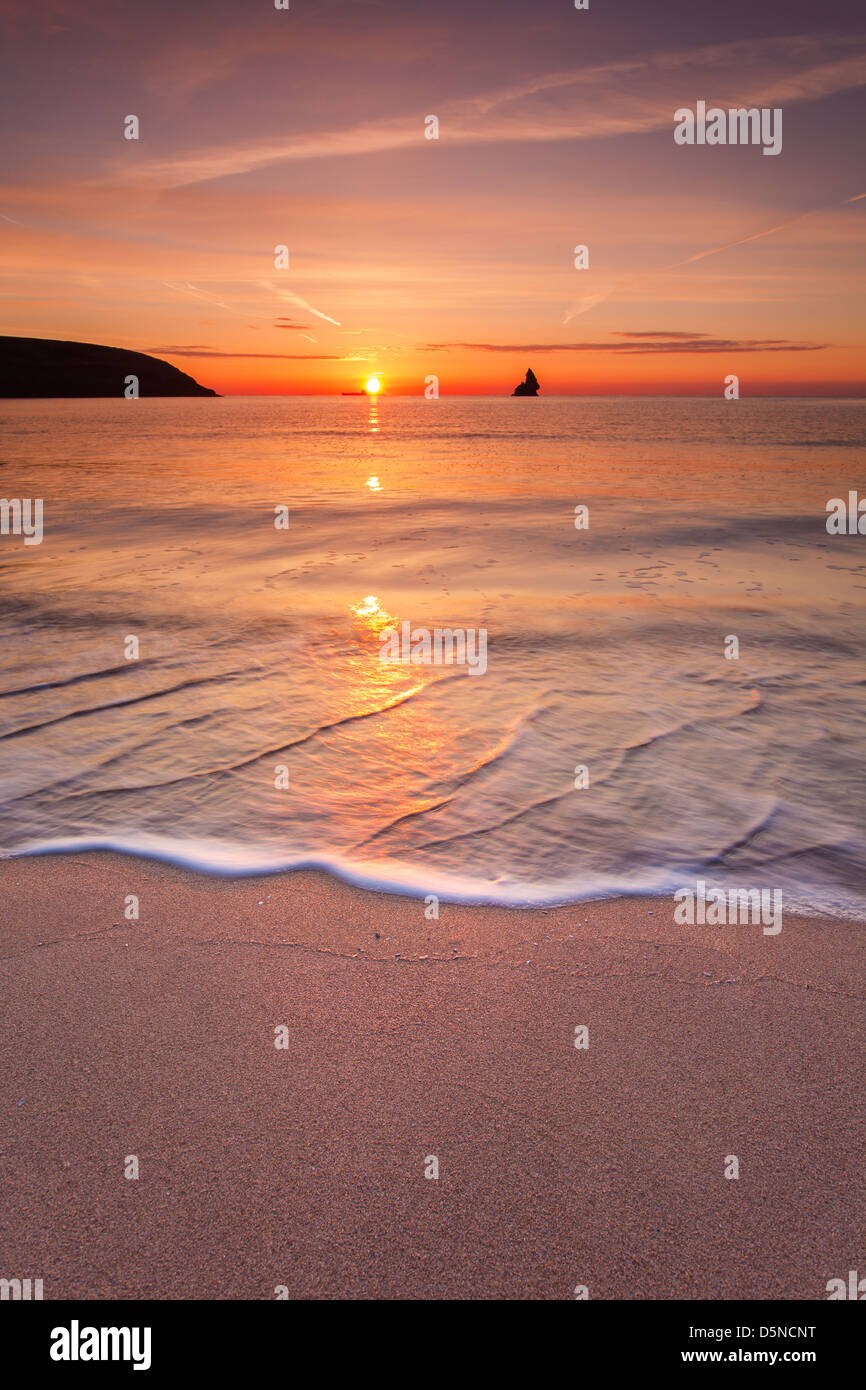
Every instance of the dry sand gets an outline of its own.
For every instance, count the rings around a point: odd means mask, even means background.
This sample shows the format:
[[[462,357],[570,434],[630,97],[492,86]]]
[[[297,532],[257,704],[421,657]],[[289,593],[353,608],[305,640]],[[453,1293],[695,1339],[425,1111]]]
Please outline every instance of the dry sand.
[[[533,911],[441,905],[439,921],[426,921],[421,901],[358,890],[314,873],[226,881],[101,852],[0,863],[0,976],[4,1003],[1,1276],[44,1278],[45,1298],[272,1298],[279,1284],[293,1297],[568,1298],[583,1284],[592,1298],[825,1298],[826,1281],[866,1267],[862,1105],[865,927],[840,920],[786,918],[780,936],[764,936],[759,927],[679,927],[665,899],[619,900]],[[140,921],[124,920],[125,895],[140,897]],[[589,1050],[574,1049],[575,1025],[589,1026]],[[739,1157],[739,1180],[723,1176],[728,1154]],[[139,1180],[124,1178],[125,1158],[139,1157]],[[426,1156],[438,1156],[439,1180],[424,1178]],[[280,1024],[288,1025],[288,1049],[273,1046]]]

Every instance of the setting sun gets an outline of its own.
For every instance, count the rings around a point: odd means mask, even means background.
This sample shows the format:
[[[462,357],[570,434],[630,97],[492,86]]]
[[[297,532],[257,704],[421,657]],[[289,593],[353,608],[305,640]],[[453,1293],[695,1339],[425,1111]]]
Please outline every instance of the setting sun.
[[[368,394],[377,394],[381,389],[381,382],[375,377],[369,377],[365,384],[365,389]]]

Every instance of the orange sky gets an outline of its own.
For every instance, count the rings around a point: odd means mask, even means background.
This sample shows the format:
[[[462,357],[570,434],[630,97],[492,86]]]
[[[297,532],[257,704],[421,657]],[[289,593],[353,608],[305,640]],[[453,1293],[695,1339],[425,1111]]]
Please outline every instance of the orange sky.
[[[34,16],[25,4],[9,4],[3,21],[9,75],[1,101],[11,154],[0,187],[2,333],[102,342],[154,353],[224,394],[356,391],[376,371],[386,392],[420,394],[433,374],[442,393],[508,393],[531,365],[545,393],[721,394],[726,375],[737,374],[742,394],[864,394],[865,186],[859,156],[866,44],[846,31],[841,4],[727,5],[725,32],[686,3],[647,8],[636,1],[580,12],[542,0],[528,29],[524,5],[441,5],[434,16],[392,2],[275,12],[215,2],[204,25],[166,4],[54,1]],[[719,106],[778,106],[785,115],[782,153],[768,158],[756,147],[684,148],[673,143],[673,112],[700,99]],[[123,120],[132,111],[141,120],[140,140],[123,139]],[[425,140],[425,116],[439,118],[439,140]],[[589,269],[572,264],[577,244],[589,247]],[[274,247],[289,246],[289,268],[275,267]]]

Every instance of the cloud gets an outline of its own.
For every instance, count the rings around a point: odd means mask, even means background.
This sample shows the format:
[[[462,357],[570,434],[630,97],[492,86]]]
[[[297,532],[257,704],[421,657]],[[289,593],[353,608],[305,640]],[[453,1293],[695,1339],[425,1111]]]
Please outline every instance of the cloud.
[[[831,345],[780,339],[733,339],[711,338],[708,334],[679,332],[652,331],[641,335],[624,333],[617,335],[628,339],[624,342],[494,344],[461,342],[425,344],[425,351],[458,349],[486,352],[530,354],[573,352],[603,352],[628,355],[658,355],[671,353],[792,352],[822,351]],[[639,336],[645,341],[632,341]]]
[[[635,331],[613,330],[613,336],[631,339],[682,339],[693,340],[699,338],[705,338],[710,335],[681,331],[653,330]]]
[[[259,281],[259,285],[274,294],[280,299],[297,305],[317,317],[336,326],[341,326],[339,321],[318,310],[298,295],[284,289],[278,289],[269,281]]]
[[[314,361],[335,361],[346,360],[337,354],[292,354],[252,352],[236,352],[222,351],[193,345],[179,346],[168,346],[147,348],[141,350],[155,356],[168,356],[237,359],[244,358]]]
[[[438,112],[441,141],[453,145],[595,139],[672,128],[674,109],[699,95],[712,106],[775,106],[821,98],[866,84],[866,59],[862,37],[836,34],[753,39],[691,49],[656,52],[637,59],[547,74],[474,96],[444,102]],[[363,155],[426,146],[421,108],[410,113],[335,130],[306,132],[274,140],[218,145],[162,159],[144,160],[131,169],[127,160],[114,166],[115,176],[167,188],[243,174],[280,162]]]

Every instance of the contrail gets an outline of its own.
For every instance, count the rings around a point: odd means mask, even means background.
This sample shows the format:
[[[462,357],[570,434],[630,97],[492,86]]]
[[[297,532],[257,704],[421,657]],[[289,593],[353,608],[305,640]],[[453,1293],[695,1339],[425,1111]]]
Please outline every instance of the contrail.
[[[308,312],[325,321],[337,326],[342,326],[339,321],[319,311],[299,296],[289,291],[278,289],[270,282],[263,281],[259,284],[268,289],[282,299],[302,307]]]
[[[579,306],[575,305],[567,311],[562,323],[567,323],[576,317],[608,299],[619,290],[632,288],[655,275],[662,274],[758,239],[774,234],[816,213],[825,211],[829,208],[841,206],[866,198],[866,192],[843,199],[837,203],[825,205],[817,209],[810,209],[782,223],[738,239],[696,253],[677,262],[646,272],[631,280],[620,282],[608,291],[593,298]]]
[[[248,314],[242,314],[223,302],[205,293],[189,282],[181,284],[163,281],[164,286],[176,292],[188,293],[228,312],[236,317],[245,319],[251,316]],[[339,321],[317,310],[302,298],[287,291],[278,290],[271,282],[259,281],[259,286],[267,289],[282,299],[300,306],[317,317],[337,326],[341,326]],[[253,317],[270,318],[270,315],[252,315]]]

